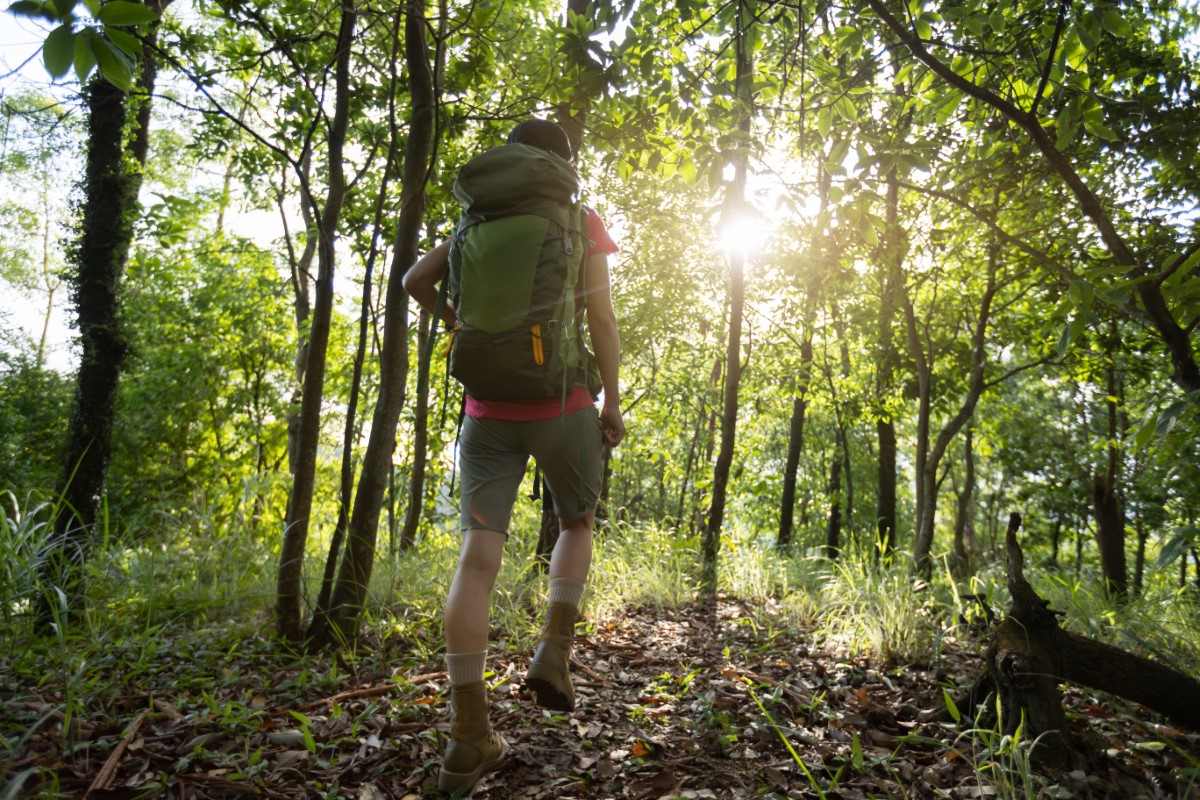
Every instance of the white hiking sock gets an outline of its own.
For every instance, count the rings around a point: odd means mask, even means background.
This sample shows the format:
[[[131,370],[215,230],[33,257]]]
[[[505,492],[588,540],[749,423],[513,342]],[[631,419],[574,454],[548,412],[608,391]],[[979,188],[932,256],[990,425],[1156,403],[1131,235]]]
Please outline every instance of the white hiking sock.
[[[452,686],[461,686],[481,682],[484,675],[487,650],[474,653],[445,653],[445,661],[450,680]]]
[[[553,603],[559,603],[571,606],[573,608],[578,609],[580,605],[585,586],[582,582],[569,578],[553,578],[549,580],[548,602]]]

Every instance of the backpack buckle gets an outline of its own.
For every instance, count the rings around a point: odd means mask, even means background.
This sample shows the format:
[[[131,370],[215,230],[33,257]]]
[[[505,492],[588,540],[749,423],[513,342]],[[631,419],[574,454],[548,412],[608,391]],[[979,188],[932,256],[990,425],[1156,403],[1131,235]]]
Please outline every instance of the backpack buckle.
[[[560,320],[556,319],[549,319],[545,325],[545,329],[548,334],[553,334],[557,333],[560,327]]]

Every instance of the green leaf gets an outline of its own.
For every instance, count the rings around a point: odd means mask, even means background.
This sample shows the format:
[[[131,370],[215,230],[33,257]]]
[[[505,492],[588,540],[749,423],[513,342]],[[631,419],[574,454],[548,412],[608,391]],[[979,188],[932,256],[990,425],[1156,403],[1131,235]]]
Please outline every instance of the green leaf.
[[[1081,314],[1074,317],[1064,328],[1056,347],[1057,354],[1059,358],[1065,357],[1075,339],[1077,339],[1083,332],[1086,327],[1087,317]]]
[[[93,40],[93,51],[103,77],[118,88],[128,92],[132,85],[132,67],[127,57],[114,45],[106,39],[98,37]]]
[[[74,53],[74,67],[77,78],[81,84],[85,82],[96,64],[96,58],[93,49],[92,41],[94,34],[92,30],[88,29],[75,38]]]
[[[134,36],[125,31],[114,28],[110,28],[105,31],[104,35],[108,39],[122,51],[126,54],[132,57],[142,53],[142,46],[141,41]]]
[[[1174,427],[1181,415],[1190,408],[1191,404],[1189,400],[1183,399],[1173,403],[1159,415],[1155,430],[1156,436],[1164,436],[1170,432]]]
[[[1188,549],[1196,538],[1198,529],[1193,525],[1184,525],[1176,528],[1172,531],[1171,536],[1164,544],[1154,564],[1156,570],[1162,569],[1179,559]]]
[[[48,73],[54,78],[61,78],[71,68],[74,58],[74,34],[69,23],[64,23],[51,31],[43,44],[43,60]]]
[[[1079,23],[1076,29],[1080,41],[1086,51],[1091,51],[1095,49],[1099,43],[1101,31],[1099,22],[1094,14],[1082,14],[1079,19]]]
[[[835,110],[838,115],[847,121],[853,123],[858,121],[858,109],[856,103],[848,96],[842,96],[835,101],[833,105]]]
[[[43,18],[54,22],[58,22],[62,19],[56,14],[54,9],[37,0],[17,0],[6,9],[8,12],[18,16],[25,16],[35,18]]]
[[[1127,303],[1131,300],[1132,295],[1129,290],[1121,288],[1114,288],[1101,292],[1101,296],[1104,301],[1113,305],[1121,305]]]
[[[1200,264],[1200,250],[1197,250],[1188,257],[1162,284],[1163,288],[1168,289],[1173,289],[1180,285],[1185,277]],[[1172,257],[1167,263],[1174,261],[1175,257]]]
[[[1061,151],[1066,149],[1077,134],[1079,126],[1077,116],[1073,112],[1070,106],[1060,114],[1055,123],[1056,131],[1056,147]]]
[[[1118,137],[1115,131],[1109,127],[1101,120],[1089,115],[1084,118],[1084,127],[1090,133],[1107,141],[1115,141]]]
[[[1070,284],[1068,291],[1068,295],[1075,306],[1080,310],[1081,314],[1086,315],[1090,310],[1093,304],[1095,289],[1088,281],[1076,280]]]
[[[982,14],[972,14],[965,19],[965,23],[967,28],[971,34],[977,37],[982,37],[985,32],[985,26],[987,22],[987,18]]]
[[[1155,424],[1155,418],[1152,410],[1139,426],[1133,435],[1132,440],[1134,448],[1138,450],[1144,449],[1154,437]]]
[[[151,9],[144,5],[126,0],[111,0],[100,7],[97,17],[105,26],[114,25],[136,25],[154,21],[158,15]]]
[[[829,106],[825,106],[818,111],[817,116],[817,127],[818,133],[822,136],[828,136],[832,126],[832,111]]]
[[[1116,9],[1107,9],[1101,12],[1100,21],[1102,27],[1110,33],[1120,38],[1125,38],[1129,36],[1131,32],[1131,27],[1128,21]]]
[[[944,702],[948,711],[948,712],[955,723],[959,723],[961,720],[961,713],[953,699],[947,690],[943,687],[943,692]]]

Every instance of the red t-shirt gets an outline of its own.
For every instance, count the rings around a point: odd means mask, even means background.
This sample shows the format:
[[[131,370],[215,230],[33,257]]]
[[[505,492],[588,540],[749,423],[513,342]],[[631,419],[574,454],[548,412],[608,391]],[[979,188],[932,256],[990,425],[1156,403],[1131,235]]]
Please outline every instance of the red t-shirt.
[[[593,398],[585,386],[576,386],[566,399],[565,406],[562,398],[523,402],[479,400],[467,395],[465,399],[465,413],[470,417],[514,421],[533,421],[549,419],[593,405]],[[591,243],[587,255],[616,253],[619,248],[609,234],[603,221],[594,210],[587,208],[587,235]]]

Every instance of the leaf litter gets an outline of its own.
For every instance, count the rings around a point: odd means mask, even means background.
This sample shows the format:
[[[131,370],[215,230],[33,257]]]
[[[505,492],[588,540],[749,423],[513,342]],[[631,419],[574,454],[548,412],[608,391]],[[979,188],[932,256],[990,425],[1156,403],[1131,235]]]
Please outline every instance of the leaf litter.
[[[580,798],[652,800],[750,798],[1143,798],[1200,797],[1200,735],[1156,722],[1148,711],[1071,687],[1063,695],[1079,760],[1069,772],[1032,774],[1021,768],[1023,750],[992,732],[969,732],[937,718],[945,711],[944,691],[969,684],[979,668],[982,641],[948,637],[935,664],[884,664],[865,655],[841,652],[814,630],[785,625],[772,607],[722,599],[714,604],[671,609],[640,608],[581,627],[572,659],[578,706],[570,715],[539,709],[522,686],[529,642],[498,641],[488,661],[493,723],[511,746],[508,760],[478,783],[472,797],[510,799]],[[438,658],[410,637],[375,635],[360,642],[354,657],[293,654],[258,629],[232,625],[204,630],[160,632],[153,641],[114,647],[104,664],[67,663],[31,682],[28,657],[0,660],[0,765],[6,774],[3,797],[180,798],[416,798],[436,795],[436,776],[449,726],[448,683]]]

